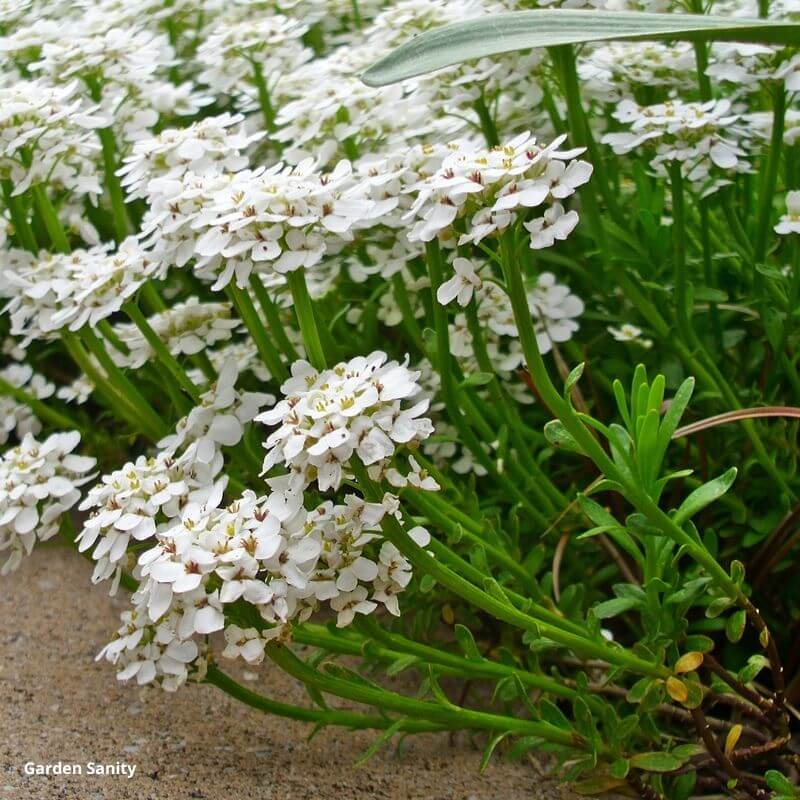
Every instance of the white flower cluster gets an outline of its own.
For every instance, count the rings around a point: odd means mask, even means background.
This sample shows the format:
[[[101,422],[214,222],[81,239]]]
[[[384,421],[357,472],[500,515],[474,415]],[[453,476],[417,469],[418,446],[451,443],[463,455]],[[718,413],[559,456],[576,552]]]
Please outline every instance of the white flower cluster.
[[[338,489],[347,472],[349,461],[355,454],[365,466],[381,465],[394,455],[397,444],[408,444],[424,440],[434,431],[430,422],[424,415],[430,403],[426,398],[406,408],[402,403],[419,395],[418,373],[395,361],[388,361],[385,352],[375,352],[368,356],[355,358],[319,372],[304,360],[292,364],[292,377],[280,387],[285,397],[273,408],[257,417],[257,421],[276,428],[266,440],[265,472],[279,463],[290,469],[300,489],[316,481],[319,490]]]
[[[273,86],[281,76],[290,76],[301,66],[313,57],[313,51],[302,44],[302,38],[310,29],[306,22],[279,14],[258,14],[241,18],[220,18],[200,45],[196,57],[201,69],[197,80],[207,85],[219,96],[252,96],[257,94],[256,73],[268,86]]]
[[[716,43],[711,50],[712,62],[705,73],[721,82],[726,82],[736,85],[746,92],[757,92],[768,82],[783,81],[785,90],[791,92],[800,91],[800,55],[790,55],[781,48],[775,48],[762,45],[730,42],[732,43]]]
[[[479,243],[488,236],[504,231],[522,214],[527,217],[529,210],[547,206],[545,215],[530,220],[525,224],[531,233],[531,247],[548,247],[556,238],[565,239],[577,223],[577,213],[565,211],[560,202],[589,180],[593,169],[588,163],[574,159],[584,148],[562,151],[558,149],[566,137],[560,136],[549,145],[542,146],[527,132],[500,147],[487,149],[466,142],[454,143],[450,154],[445,157],[436,172],[407,188],[417,196],[406,217],[416,219],[409,234],[409,240],[430,241],[436,237],[453,238],[453,223],[460,218],[467,218],[467,232],[459,235],[458,244]]]
[[[149,317],[147,322],[172,355],[196,355],[216,343],[230,339],[242,324],[240,319],[232,317],[230,304],[217,302],[200,302],[197,298],[191,297]],[[121,367],[139,368],[155,357],[153,349],[138,327],[133,323],[118,323],[112,327],[117,337],[124,346],[124,351],[115,351],[112,356]]]
[[[691,90],[696,82],[695,70],[696,64],[694,52],[691,44],[687,42],[668,43],[656,42],[611,42],[591,49],[579,63],[578,70],[584,92],[602,102],[618,101],[635,93],[641,86],[656,87],[678,90]]]
[[[42,427],[40,422],[28,405],[18,402],[12,397],[0,394],[0,444],[5,444],[13,433],[19,441],[28,433],[36,435],[40,432]],[[52,396],[55,391],[55,385],[42,376],[34,372],[29,364],[12,364],[0,370],[0,379],[16,389],[21,389],[40,401]]]
[[[189,172],[180,180],[153,181],[159,188],[151,198],[152,208],[143,225],[147,241],[154,245],[153,256],[168,264],[184,265],[193,257],[198,277],[215,280],[211,288],[218,291],[234,279],[244,289],[251,273],[284,273],[317,265],[326,253],[350,240],[353,225],[380,212],[364,195],[364,189],[353,180],[349,162],[341,161],[331,173],[320,173],[311,159],[293,167],[277,164],[271,167],[202,176]]]
[[[255,142],[263,138],[264,132],[248,134],[242,128],[244,116],[225,113],[218,116],[206,117],[183,128],[172,128],[162,131],[156,135],[138,140],[118,173],[130,199],[146,198],[158,191],[158,184],[151,187],[150,182],[155,180],[178,181],[188,172],[197,175],[205,175],[219,170],[235,172],[247,166],[248,160],[243,153]]]
[[[0,86],[0,177],[12,182],[14,195],[22,194],[33,184],[48,182],[96,199],[102,192],[95,160],[101,148],[94,130],[108,123],[95,107],[87,107],[79,94],[76,80],[64,86],[54,86],[43,80],[19,80],[8,86]]]
[[[659,175],[665,175],[671,162],[678,162],[685,179],[705,189],[715,168],[725,171],[746,172],[751,170],[747,157],[746,145],[750,137],[749,127],[732,109],[727,98],[702,103],[675,101],[643,107],[630,100],[621,101],[614,112],[615,119],[629,127],[631,131],[607,133],[602,142],[609,144],[616,153],[624,154],[645,146],[655,152],[649,164]]]
[[[74,432],[53,434],[40,443],[31,433],[26,434],[19,445],[6,451],[0,459],[0,553],[7,553],[7,558],[0,568],[0,575],[5,575],[18,568],[24,555],[31,552],[36,542],[52,538],[58,531],[62,515],[74,506],[80,496],[79,487],[91,479],[89,472],[95,467],[96,459],[72,453],[80,442],[80,433]]]
[[[135,237],[128,237],[113,253],[107,245],[99,245],[87,250],[76,250],[69,254],[41,252],[38,257],[27,256],[19,259],[3,272],[8,283],[4,293],[11,298],[5,309],[10,314],[12,335],[23,337],[24,344],[36,339],[47,339],[63,328],[77,330],[87,324],[93,327],[119,310],[125,301],[131,298],[147,279],[160,275],[160,265],[141,249]]]
[[[201,399],[199,405],[177,423],[176,432],[159,442],[160,451],[153,457],[142,456],[103,478],[100,483],[90,489],[79,509],[92,511],[77,539],[81,552],[94,547],[92,558],[97,562],[92,580],[98,582],[113,576],[118,582],[121,570],[128,562],[127,550],[131,540],[144,541],[154,536],[160,527],[179,517],[187,505],[218,504],[228,480],[220,474],[224,465],[223,447],[237,446],[244,434],[244,424],[251,422],[262,406],[275,399],[268,395],[240,391],[235,388],[238,376],[235,363],[230,362]]]

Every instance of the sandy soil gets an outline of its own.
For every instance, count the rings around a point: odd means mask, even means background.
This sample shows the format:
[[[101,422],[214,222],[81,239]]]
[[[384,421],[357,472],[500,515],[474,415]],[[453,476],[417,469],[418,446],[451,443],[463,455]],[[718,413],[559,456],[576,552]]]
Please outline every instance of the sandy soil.
[[[529,764],[494,763],[482,776],[478,771],[480,756],[464,735],[451,742],[443,735],[408,738],[402,752],[383,751],[358,770],[352,764],[375,737],[371,734],[329,729],[307,743],[308,726],[258,713],[232,700],[213,687],[192,685],[173,696],[154,692],[142,695],[134,688],[117,684],[110,665],[94,663],[94,656],[115,628],[126,597],[110,599],[102,587],[90,587],[90,566],[77,555],[59,546],[38,549],[16,574],[0,581],[0,800],[188,800],[350,800],[354,798],[422,798],[429,800],[508,800],[567,797]],[[272,697],[305,703],[303,688],[275,668],[263,666],[253,688],[262,683]],[[24,776],[24,763],[72,762],[84,765],[83,776]],[[105,763],[124,762],[138,766],[134,778],[87,776],[85,765],[91,761]]]

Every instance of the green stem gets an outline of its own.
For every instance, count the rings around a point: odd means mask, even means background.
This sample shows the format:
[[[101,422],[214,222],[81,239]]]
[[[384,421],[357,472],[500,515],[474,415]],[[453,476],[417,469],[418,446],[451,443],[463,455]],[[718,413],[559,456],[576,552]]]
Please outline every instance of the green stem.
[[[262,360],[269,371],[273,379],[281,383],[288,378],[289,373],[282,361],[280,355],[268,335],[249,294],[237,286],[233,279],[226,288],[226,292],[239,313],[255,343]]]
[[[109,128],[102,128],[97,131],[101,143],[106,184],[110,199],[116,240],[120,242],[130,233],[131,227],[119,178],[115,175],[118,167],[116,153],[116,145],[113,130]]]
[[[20,197],[13,195],[13,185],[9,179],[2,180],[2,186],[5,203],[11,217],[15,232],[23,248],[35,254],[39,249],[34,235],[29,223],[25,209]]]
[[[759,196],[756,234],[753,255],[755,265],[762,263],[766,255],[776,185],[779,168],[785,123],[786,101],[786,92],[782,82],[775,87],[774,94],[773,121],[771,138]],[[757,284],[764,279],[759,273],[755,273],[754,279]]]
[[[309,362],[318,370],[323,370],[326,365],[326,356],[321,340],[312,302],[305,279],[305,270],[301,268],[287,273],[287,279],[294,302],[294,307]]]
[[[497,618],[522,629],[553,640],[586,657],[602,659],[640,674],[663,678],[670,674],[666,668],[602,641],[591,639],[582,633],[574,633],[550,622],[535,618],[515,607],[509,600],[482,590],[450,569],[441,561],[413,541],[394,516],[386,515],[382,522],[383,533],[413,564],[472,605],[483,610]],[[357,462],[352,467],[366,499],[371,502],[379,502],[384,492],[369,477],[364,466]]]
[[[404,655],[417,655],[423,663],[430,663],[451,670],[453,674],[463,678],[507,678],[516,675],[525,686],[547,692],[556,696],[572,699],[577,695],[576,691],[552,678],[512,667],[484,658],[473,660],[407,638],[401,635],[389,632],[371,617],[365,617],[355,624],[364,632],[356,635],[331,632],[323,626],[307,623],[293,629],[292,637],[295,642],[356,656],[363,655],[364,645],[371,640],[383,643],[387,647],[379,647],[374,652],[384,661],[396,661]]]
[[[59,220],[56,211],[44,189],[39,183],[31,187],[36,208],[44,224],[53,246],[56,250],[62,253],[66,253],[70,252],[70,246],[67,237]]]
[[[474,103],[473,107],[478,116],[481,129],[488,147],[497,147],[500,143],[498,132],[493,118],[486,104],[483,93],[482,93]]]
[[[136,419],[152,433],[158,431],[166,434],[165,425],[158,414],[108,354],[103,343],[89,326],[84,326],[79,333],[84,343],[100,364],[117,394],[124,398],[124,402],[133,410]]]
[[[604,159],[593,136],[582,102],[574,50],[571,45],[562,45],[550,49],[553,58],[561,74],[562,84],[567,105],[568,118],[571,134],[576,144],[587,148],[594,171],[595,179],[599,185],[599,191],[614,220],[619,217],[616,200],[610,184]]]
[[[385,729],[392,726],[396,721],[388,717],[379,715],[367,715],[357,712],[329,709],[310,709],[276,701],[254,692],[238,683],[214,664],[209,664],[204,682],[212,684],[234,698],[262,712],[305,722],[310,722],[325,726],[330,725],[345,727],[353,729]],[[441,725],[422,720],[406,719],[399,723],[399,730],[406,732],[434,731],[447,729]]]
[[[522,348],[530,374],[544,403],[561,422],[586,454],[606,477],[618,483],[624,488],[627,499],[663,533],[684,547],[726,593],[744,603],[746,599],[738,586],[705,547],[688,534],[660,509],[656,503],[634,482],[627,479],[604,450],[596,438],[586,427],[570,404],[563,398],[553,384],[538,348],[535,331],[528,309],[521,272],[516,258],[503,257],[502,262],[508,293],[519,332]]]
[[[129,234],[131,227],[119,178],[116,174],[118,167],[114,132],[110,126],[97,131],[101,144],[106,184],[112,208],[112,215],[116,239],[119,243]],[[99,82],[95,76],[86,75],[84,81],[94,102],[99,104],[102,99],[102,90]]]
[[[684,198],[683,179],[680,162],[672,161],[669,168],[672,203],[673,226],[674,272],[676,317],[678,329],[687,343],[694,344],[696,339],[691,322],[692,306],[687,283],[685,205]]]
[[[547,741],[571,747],[585,748],[585,741],[575,733],[557,727],[548,723],[475,711],[457,706],[416,699],[364,682],[357,683],[335,675],[321,673],[301,660],[286,648],[268,645],[266,649],[268,657],[285,671],[305,684],[349,700],[402,714],[416,720],[426,720],[450,727],[489,730],[541,737]]]
[[[155,353],[157,357],[180,387],[190,396],[195,403],[199,405],[201,393],[199,389],[190,379],[183,368],[171,353],[147,320],[134,301],[129,301],[123,305],[123,311],[131,319]]]
[[[253,272],[250,277],[250,286],[254,293],[265,317],[270,331],[278,346],[289,361],[293,362],[299,359],[299,355],[286,334],[285,327],[280,318],[280,310],[270,296],[268,291],[257,273]]]
[[[407,333],[420,353],[425,353],[426,349],[421,330],[413,311],[404,279],[401,273],[395,273],[392,277],[392,286],[394,298],[401,313],[403,323]]]
[[[151,282],[147,281],[142,286],[140,290],[140,296],[149,314],[154,314],[167,310],[167,306]]]
[[[435,299],[438,289],[442,282],[442,273],[441,252],[438,241],[435,239],[426,245],[426,261],[430,280],[437,348],[436,360],[441,380],[441,392],[450,421],[458,431],[462,442],[470,451],[478,463],[500,484],[523,505],[541,527],[547,527],[547,521],[526,495],[506,476],[499,472],[495,463],[486,452],[481,441],[475,434],[464,415],[458,401],[458,395],[454,380],[449,341],[449,333],[446,309]]]
[[[478,545],[484,549],[488,557],[516,577],[528,592],[534,588],[534,582],[531,576],[517,559],[486,540],[485,536],[474,532],[471,526],[467,526],[463,520],[450,519],[435,502],[431,502],[427,492],[408,490],[401,495],[439,527],[449,533],[462,535],[471,542]]]

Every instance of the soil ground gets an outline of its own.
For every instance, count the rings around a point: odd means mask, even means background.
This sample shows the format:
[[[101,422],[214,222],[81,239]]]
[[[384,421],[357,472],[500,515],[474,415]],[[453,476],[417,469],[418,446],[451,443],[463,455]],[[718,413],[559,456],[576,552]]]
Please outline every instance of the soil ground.
[[[480,753],[465,736],[428,735],[407,739],[400,753],[385,749],[358,769],[353,763],[374,739],[374,734],[328,729],[307,743],[308,725],[259,713],[231,699],[212,686],[187,686],[174,695],[153,691],[146,693],[118,683],[109,664],[94,662],[94,656],[118,626],[119,612],[128,604],[125,593],[110,599],[103,587],[90,586],[90,565],[67,548],[53,546],[38,548],[17,573],[0,580],[0,800],[348,800],[364,798],[426,800],[554,800],[568,796],[533,765],[496,761],[481,775],[479,769]],[[239,679],[277,699],[306,704],[305,692],[295,681],[275,668],[262,664],[257,675],[231,670]],[[84,764],[82,776],[25,776],[25,762],[42,764],[58,762]],[[87,762],[136,764],[134,777],[86,775]]]

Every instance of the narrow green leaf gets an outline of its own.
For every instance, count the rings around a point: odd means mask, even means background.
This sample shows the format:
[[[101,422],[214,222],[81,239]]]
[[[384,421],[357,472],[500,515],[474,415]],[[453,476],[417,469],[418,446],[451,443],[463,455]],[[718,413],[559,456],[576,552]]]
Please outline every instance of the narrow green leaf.
[[[382,747],[388,743],[391,739],[401,728],[405,720],[399,719],[379,735],[375,740],[362,754],[355,762],[355,767],[360,767],[374,756]]]
[[[544,426],[544,434],[548,442],[556,448],[573,452],[578,453],[583,455],[583,451],[580,446],[559,420],[552,420]]]
[[[637,754],[630,759],[631,765],[639,769],[654,772],[668,772],[680,768],[687,759],[668,753],[650,752]]]
[[[737,469],[732,467],[719,477],[708,482],[694,490],[684,501],[675,514],[675,523],[681,525],[704,508],[725,494],[734,482],[737,474]]]
[[[458,63],[506,52],[595,41],[633,40],[736,41],[767,44],[797,44],[800,39],[800,24],[724,16],[581,10],[547,9],[494,14],[448,25],[418,35],[372,65],[361,78],[368,86],[382,86],[431,72]]]
[[[498,744],[508,735],[508,732],[500,732],[491,737],[488,741],[483,753],[480,764],[480,772],[483,773],[487,769],[493,753]]]
[[[482,661],[482,656],[476,644],[473,636],[470,630],[465,626],[459,623],[454,626],[454,634],[460,648],[467,659],[475,661]]]

